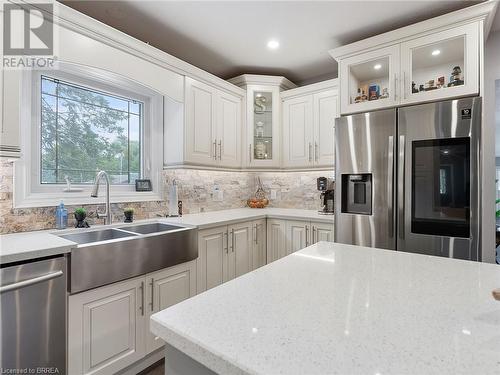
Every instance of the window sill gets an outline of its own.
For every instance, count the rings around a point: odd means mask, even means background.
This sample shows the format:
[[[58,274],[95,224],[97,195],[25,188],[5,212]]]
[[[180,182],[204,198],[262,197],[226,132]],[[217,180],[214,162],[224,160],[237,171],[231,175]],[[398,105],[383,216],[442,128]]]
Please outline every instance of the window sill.
[[[14,194],[14,208],[22,208],[45,207],[57,206],[62,199],[65,205],[80,205],[103,204],[105,201],[105,195],[102,191],[97,199],[90,197],[90,192],[83,191],[85,192],[69,193],[65,192],[47,193],[34,193],[20,199],[16,199],[16,194]],[[149,201],[159,201],[163,199],[157,192],[137,192],[110,192],[110,203],[117,203],[142,202]]]

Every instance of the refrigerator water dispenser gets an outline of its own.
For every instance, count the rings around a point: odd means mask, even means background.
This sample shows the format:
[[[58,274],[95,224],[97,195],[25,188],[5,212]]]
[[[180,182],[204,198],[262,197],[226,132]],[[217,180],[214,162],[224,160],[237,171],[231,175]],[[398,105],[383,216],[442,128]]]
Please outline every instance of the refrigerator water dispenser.
[[[372,173],[366,173],[364,174],[342,174],[342,193],[341,212],[346,213],[370,215],[372,214]]]

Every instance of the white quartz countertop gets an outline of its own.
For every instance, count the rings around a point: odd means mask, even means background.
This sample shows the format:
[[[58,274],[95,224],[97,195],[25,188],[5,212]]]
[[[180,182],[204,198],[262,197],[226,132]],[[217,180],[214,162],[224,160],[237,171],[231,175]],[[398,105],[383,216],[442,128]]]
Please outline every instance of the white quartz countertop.
[[[168,343],[215,372],[222,374],[379,374],[383,375],[396,374],[500,374],[500,303],[491,297],[492,289],[500,287],[500,265],[489,264],[332,243],[320,242],[153,315],[150,329]]]
[[[0,264],[15,262],[62,254],[70,252],[78,244],[61,238],[55,234],[64,234],[87,230],[95,230],[110,227],[117,227],[127,225],[123,223],[116,222],[111,225],[95,225],[88,229],[69,229],[62,231],[51,230],[27,232],[4,235],[0,235]],[[161,218],[135,221],[134,224],[153,222],[159,222],[176,223],[180,225],[192,226],[202,228],[228,224],[232,222],[270,217],[275,218],[319,221],[333,223],[333,215],[321,215],[312,210],[270,208],[260,209],[241,208],[193,214],[189,214],[176,218]]]
[[[213,226],[223,225],[231,222],[249,220],[263,218],[274,218],[292,220],[317,221],[320,222],[334,222],[334,215],[320,215],[317,211],[300,209],[270,208],[257,209],[247,208],[238,208],[232,209],[193,214],[189,214],[176,218],[171,218],[161,219],[167,222],[191,225],[196,226],[200,229]]]
[[[46,231],[37,231],[35,232],[28,232],[4,235],[0,236],[0,264],[22,261],[44,257],[57,255],[67,253],[76,245],[74,242],[56,236]]]

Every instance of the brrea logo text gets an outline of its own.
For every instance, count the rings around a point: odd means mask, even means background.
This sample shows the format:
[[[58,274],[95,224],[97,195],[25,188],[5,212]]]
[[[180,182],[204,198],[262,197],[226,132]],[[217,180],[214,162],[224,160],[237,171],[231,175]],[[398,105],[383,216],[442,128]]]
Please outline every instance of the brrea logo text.
[[[53,15],[53,4],[36,2],[28,3],[20,4],[4,3],[3,6],[3,67],[14,69],[18,68],[23,69],[28,68],[33,69],[42,68],[44,69],[53,67],[54,63],[54,36]]]

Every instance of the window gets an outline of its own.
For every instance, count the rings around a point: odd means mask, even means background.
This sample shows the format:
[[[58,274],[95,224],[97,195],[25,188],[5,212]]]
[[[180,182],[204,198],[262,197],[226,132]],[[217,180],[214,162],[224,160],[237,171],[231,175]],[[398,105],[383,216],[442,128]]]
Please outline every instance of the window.
[[[144,84],[135,77],[124,76],[107,70],[59,61],[57,69],[24,71],[20,77],[20,121],[22,157],[14,164],[14,208],[53,206],[62,199],[69,205],[94,204],[100,201],[90,197],[92,185],[98,170],[104,170],[109,174],[111,185],[110,190],[112,202],[156,201],[161,199],[160,179],[162,170],[164,97],[162,93]],[[154,189],[150,192],[135,192],[135,182],[137,178],[150,179]],[[66,176],[71,183],[70,190],[67,185]]]
[[[136,179],[141,177],[141,135],[144,111],[144,104],[133,99],[114,95],[47,76],[41,75],[40,94],[41,123],[40,136],[40,184],[62,184],[68,177],[72,184],[92,184],[97,171],[104,170],[108,173],[112,184],[134,184]]]

